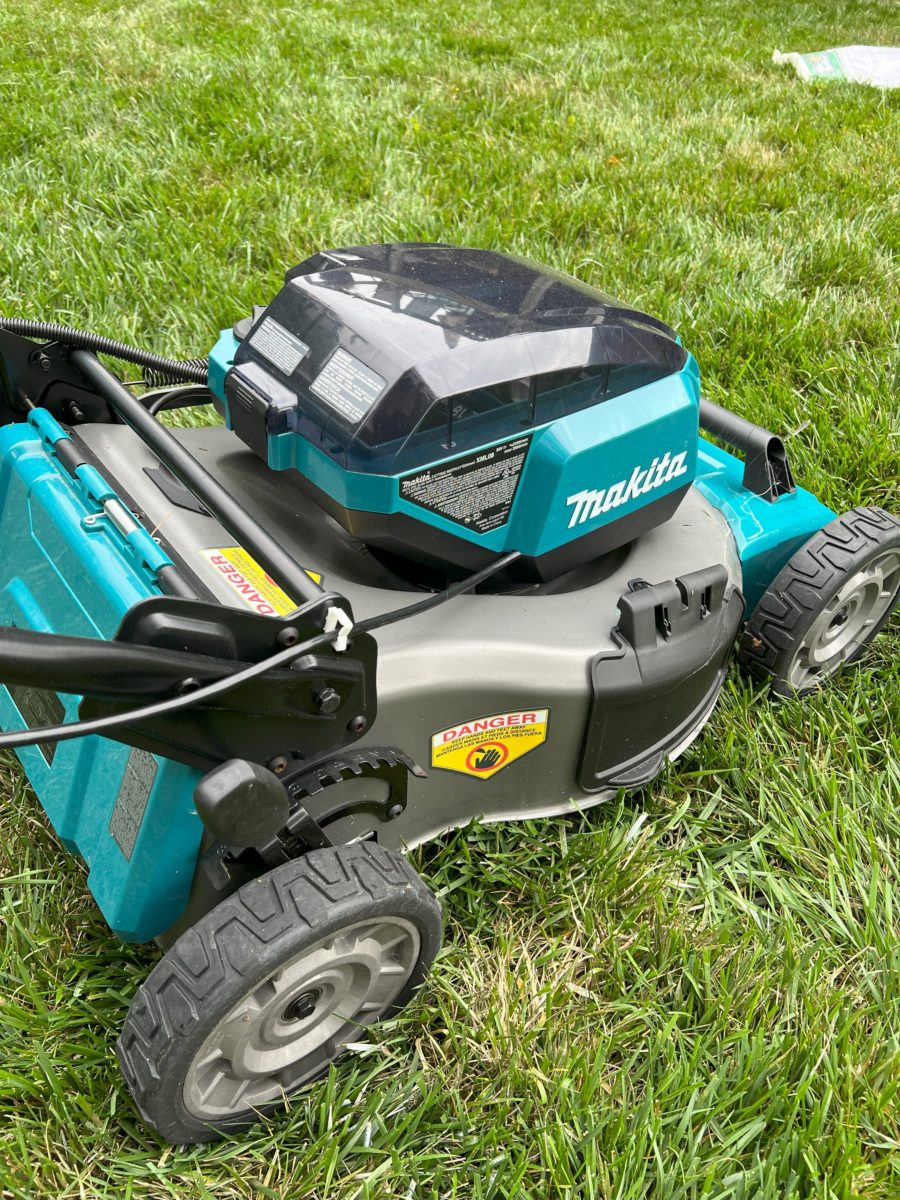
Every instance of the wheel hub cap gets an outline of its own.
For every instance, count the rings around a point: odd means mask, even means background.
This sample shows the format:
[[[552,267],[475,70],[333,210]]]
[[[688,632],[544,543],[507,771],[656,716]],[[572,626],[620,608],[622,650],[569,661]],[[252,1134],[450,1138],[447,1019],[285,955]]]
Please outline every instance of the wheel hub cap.
[[[316,1004],[321,995],[320,989],[311,989],[295,997],[288,1005],[283,1014],[282,1019],[287,1022],[306,1019],[314,1013]]]
[[[362,1039],[364,1027],[379,1018],[393,1003],[412,973],[420,953],[420,937],[414,925],[400,918],[382,918],[355,924],[309,947],[261,980],[219,1021],[200,1047],[185,1078],[183,1093],[186,1107],[195,1116],[205,1120],[221,1119],[278,1100],[324,1070],[347,1042]]]
[[[891,608],[900,590],[900,550],[890,549],[877,556],[847,579],[823,606],[799,647],[787,674],[790,685],[799,691],[810,687],[834,674],[842,664],[852,658],[871,637]]]

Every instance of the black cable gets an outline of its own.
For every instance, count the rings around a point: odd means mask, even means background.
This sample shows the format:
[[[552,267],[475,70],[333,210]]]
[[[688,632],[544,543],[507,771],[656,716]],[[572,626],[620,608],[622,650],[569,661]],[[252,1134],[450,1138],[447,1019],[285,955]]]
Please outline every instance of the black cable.
[[[249,681],[271,669],[287,665],[296,657],[334,639],[335,633],[320,635],[282,651],[258,663],[182,696],[174,697],[135,709],[128,713],[117,714],[59,725],[34,728],[0,735],[0,749],[16,748],[47,742],[59,742],[93,734],[98,734],[143,720],[173,713],[190,707],[199,701],[211,700],[239,685]]]
[[[190,392],[194,390],[192,385],[183,385],[173,389],[169,387],[147,392],[137,397],[151,415],[156,415],[174,396],[184,392]]]
[[[178,360],[172,359],[87,331],[73,329],[65,326],[19,318],[0,317],[0,328],[18,335],[87,350],[141,366],[154,373],[153,382],[180,381],[206,385],[208,378],[208,359]]]
[[[368,632],[431,609],[460,594],[472,590],[489,578],[498,573],[521,557],[521,552],[513,551],[490,564],[478,572],[450,586],[442,592],[436,593],[416,603],[357,623],[354,628],[362,632]]]
[[[0,734],[0,750],[20,748],[37,744],[54,743],[106,732],[146,720],[184,710],[217,697],[272,670],[289,665],[294,659],[334,639],[336,632],[320,634],[304,642],[281,651],[235,673],[183,695],[152,703],[128,712],[59,725],[40,727]],[[478,585],[522,556],[519,551],[514,551],[502,557],[477,573],[422,601],[366,620],[353,627],[356,631],[367,632],[384,627],[437,606]]]
[[[209,404],[213,402],[213,396],[206,387],[200,387],[189,386],[168,389],[157,396],[149,393],[140,397],[141,402],[145,403],[149,414],[155,416],[161,411],[169,407],[172,402],[189,399],[193,402]],[[146,404],[148,395],[152,397],[150,404]]]

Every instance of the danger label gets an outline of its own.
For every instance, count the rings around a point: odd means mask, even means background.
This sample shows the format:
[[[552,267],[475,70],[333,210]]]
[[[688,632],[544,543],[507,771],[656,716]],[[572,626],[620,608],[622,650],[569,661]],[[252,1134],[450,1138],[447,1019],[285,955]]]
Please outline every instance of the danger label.
[[[508,519],[530,443],[530,436],[521,436],[509,442],[456,459],[447,466],[429,468],[417,474],[404,477],[400,484],[400,494],[402,498],[484,534],[504,524]]]
[[[248,607],[263,616],[286,615],[296,610],[297,605],[242,547],[230,547],[206,549],[199,551],[202,557],[230,589]],[[317,583],[321,583],[322,576],[307,569],[307,574]]]
[[[482,779],[488,779],[521,757],[540,746],[546,739],[548,726],[549,710],[545,708],[526,711],[511,712],[476,718],[465,723],[442,730],[433,735],[431,741],[431,765],[436,768],[458,772]]]

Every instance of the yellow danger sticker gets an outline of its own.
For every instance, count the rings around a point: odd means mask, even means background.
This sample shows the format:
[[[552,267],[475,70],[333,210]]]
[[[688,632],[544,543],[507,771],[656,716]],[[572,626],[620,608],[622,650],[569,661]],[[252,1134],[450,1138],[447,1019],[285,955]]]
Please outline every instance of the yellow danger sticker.
[[[436,768],[458,772],[486,780],[542,744],[546,740],[549,715],[549,710],[545,708],[528,711],[510,712],[474,719],[462,724],[439,731],[431,738],[431,765]]]
[[[252,610],[264,616],[287,615],[298,606],[243,548],[236,546],[199,550],[201,556],[239,598]],[[322,575],[306,570],[315,583],[321,583]]]

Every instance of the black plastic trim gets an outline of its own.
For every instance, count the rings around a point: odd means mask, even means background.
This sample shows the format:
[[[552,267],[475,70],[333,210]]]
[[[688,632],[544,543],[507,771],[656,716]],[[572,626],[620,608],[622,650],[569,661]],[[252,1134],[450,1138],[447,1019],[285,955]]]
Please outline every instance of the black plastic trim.
[[[277,756],[307,764],[352,745],[373,722],[377,711],[376,679],[377,645],[373,636],[355,630],[349,647],[340,653],[327,646],[299,658],[287,669],[272,670],[205,705],[120,727],[106,736],[205,770],[234,757],[265,765]],[[78,714],[84,719],[116,714],[232,674],[245,665],[258,662],[319,632],[326,608],[337,606],[349,611],[346,600],[332,592],[322,592],[322,597],[287,617],[264,616],[226,606],[159,596],[134,605],[125,615],[113,642],[93,642],[74,678],[82,677],[80,687],[63,687],[57,679],[62,667],[48,665],[41,684],[85,695]],[[332,711],[323,711],[317,699],[325,689],[336,693],[341,702]],[[34,684],[35,658],[29,670],[27,659],[19,661],[21,681]],[[9,631],[3,631],[10,640],[9,669],[13,669],[16,644]],[[133,664],[126,672],[117,672],[117,662]],[[47,657],[52,655],[52,644],[43,643]]]
[[[619,600],[620,622],[612,632],[618,649],[599,653],[590,663],[591,705],[578,772],[579,786],[588,794],[612,787],[636,787],[655,777],[667,755],[685,739],[713,704],[721,686],[744,611],[743,597],[737,587],[728,592],[728,574],[724,566],[718,565],[655,585],[636,580]]]
[[[699,419],[700,427],[744,454],[745,464],[743,487],[771,502],[796,490],[785,447],[780,437],[701,396],[699,407]]]

